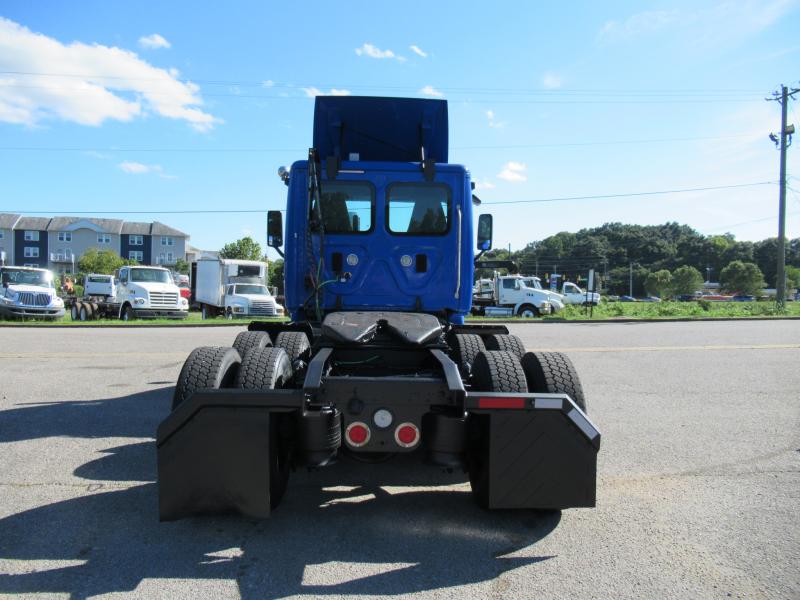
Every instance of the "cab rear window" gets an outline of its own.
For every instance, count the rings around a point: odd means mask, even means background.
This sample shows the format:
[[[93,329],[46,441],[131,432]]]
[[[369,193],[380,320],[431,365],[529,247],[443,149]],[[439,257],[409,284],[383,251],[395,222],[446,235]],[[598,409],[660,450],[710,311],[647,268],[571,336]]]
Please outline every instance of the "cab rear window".
[[[374,206],[374,189],[370,183],[362,182],[324,181],[321,187],[321,206],[325,232],[333,234],[342,233],[366,233],[372,231]],[[310,216],[315,214],[314,206]]]
[[[413,235],[440,235],[445,233],[449,230],[450,220],[450,191],[447,186],[440,184],[413,184],[394,184],[387,191],[387,223],[389,231],[394,234]]]

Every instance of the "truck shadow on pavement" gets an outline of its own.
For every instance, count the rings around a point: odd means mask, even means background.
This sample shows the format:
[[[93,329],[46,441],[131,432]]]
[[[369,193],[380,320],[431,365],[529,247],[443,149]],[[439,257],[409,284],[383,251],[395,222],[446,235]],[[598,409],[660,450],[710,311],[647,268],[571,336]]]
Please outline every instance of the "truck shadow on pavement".
[[[167,523],[158,523],[155,443],[148,440],[101,450],[103,456],[79,466],[72,474],[85,480],[87,485],[66,488],[74,498],[43,505],[0,519],[0,593],[69,593],[74,598],[137,590],[143,595],[170,596],[179,591],[173,585],[202,596],[239,594],[245,598],[278,598],[296,594],[323,595],[396,595],[489,581],[510,570],[553,558],[539,555],[530,547],[553,531],[560,521],[561,512],[511,511],[488,512],[476,507],[462,474],[446,474],[435,468],[409,464],[418,460],[409,454],[382,464],[362,464],[346,460],[320,471],[294,473],[284,500],[269,520],[257,521],[236,517],[197,518]],[[57,435],[95,437],[152,437],[160,416],[167,413],[170,387],[102,401],[61,403],[21,408],[11,424],[40,424],[27,432],[11,427],[1,441]],[[57,488],[53,494],[62,499],[65,490]],[[56,420],[45,427],[43,420]]]

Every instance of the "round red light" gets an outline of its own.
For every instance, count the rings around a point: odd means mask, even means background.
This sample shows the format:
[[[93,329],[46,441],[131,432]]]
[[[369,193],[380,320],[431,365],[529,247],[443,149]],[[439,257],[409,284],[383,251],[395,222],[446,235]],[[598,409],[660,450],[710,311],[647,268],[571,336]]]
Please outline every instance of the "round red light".
[[[354,445],[362,445],[369,439],[369,429],[364,425],[359,423],[355,423],[348,428],[347,433],[348,440]]]
[[[408,424],[404,424],[399,426],[396,432],[396,438],[399,443],[404,446],[410,446],[416,443],[418,436],[418,430],[414,425]]]

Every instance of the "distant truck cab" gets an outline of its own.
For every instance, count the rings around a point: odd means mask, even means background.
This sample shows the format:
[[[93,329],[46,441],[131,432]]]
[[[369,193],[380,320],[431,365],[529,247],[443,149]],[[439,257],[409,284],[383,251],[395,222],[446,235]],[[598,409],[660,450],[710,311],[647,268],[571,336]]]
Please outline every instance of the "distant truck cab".
[[[27,267],[3,266],[0,270],[0,317],[15,318],[38,318],[52,320],[62,318],[66,312],[63,300],[57,295],[54,283],[53,273],[45,269]]]

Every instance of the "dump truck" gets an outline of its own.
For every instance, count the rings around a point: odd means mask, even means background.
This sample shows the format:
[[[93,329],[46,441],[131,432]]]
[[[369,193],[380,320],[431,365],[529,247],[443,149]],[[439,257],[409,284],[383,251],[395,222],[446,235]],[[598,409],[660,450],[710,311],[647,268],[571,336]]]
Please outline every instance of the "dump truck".
[[[327,467],[343,454],[368,463],[410,453],[409,468],[437,468],[465,473],[477,504],[487,509],[561,509],[596,505],[596,463],[602,435],[587,415],[583,389],[569,357],[556,352],[531,352],[503,326],[464,323],[471,309],[474,260],[492,247],[492,215],[482,213],[477,219],[477,252],[473,246],[474,205],[470,175],[466,167],[448,162],[447,102],[443,100],[320,96],[315,101],[313,144],[306,158],[278,171],[288,188],[285,230],[281,211],[268,211],[267,243],[285,258],[285,299],[291,322],[253,322],[227,347],[199,347],[187,357],[176,382],[171,411],[157,428],[159,517],[165,521],[203,514],[236,513],[252,518],[265,518],[281,503],[293,469]]]

